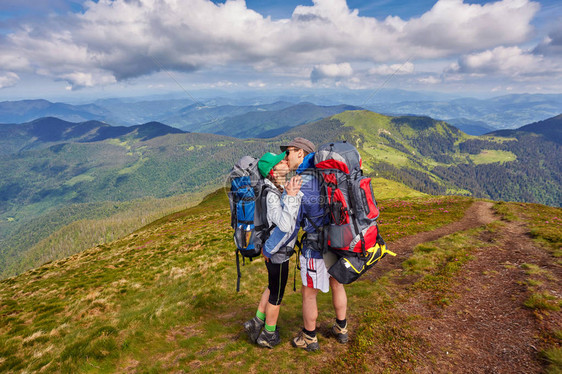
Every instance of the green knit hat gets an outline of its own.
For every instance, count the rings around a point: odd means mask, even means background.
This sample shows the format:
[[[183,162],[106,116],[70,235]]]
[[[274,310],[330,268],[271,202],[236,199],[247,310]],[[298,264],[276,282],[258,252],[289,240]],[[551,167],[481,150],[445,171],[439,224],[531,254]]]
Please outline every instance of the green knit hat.
[[[267,152],[262,156],[258,162],[258,168],[260,173],[263,177],[267,177],[271,170],[281,161],[285,158],[287,152],[282,152],[281,154],[277,155],[271,152]]]

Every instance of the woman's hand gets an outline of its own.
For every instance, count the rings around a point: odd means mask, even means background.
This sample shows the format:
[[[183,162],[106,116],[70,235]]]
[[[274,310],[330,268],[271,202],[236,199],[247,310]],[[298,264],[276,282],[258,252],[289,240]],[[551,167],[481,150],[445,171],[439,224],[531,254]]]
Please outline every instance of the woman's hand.
[[[263,249],[262,247],[261,253],[264,258],[265,262],[269,262],[270,260],[267,256],[266,257],[263,251]]]
[[[292,177],[289,182],[285,185],[285,190],[289,196],[296,196],[300,190],[300,189],[302,185],[302,180],[301,176],[297,175],[297,176]]]

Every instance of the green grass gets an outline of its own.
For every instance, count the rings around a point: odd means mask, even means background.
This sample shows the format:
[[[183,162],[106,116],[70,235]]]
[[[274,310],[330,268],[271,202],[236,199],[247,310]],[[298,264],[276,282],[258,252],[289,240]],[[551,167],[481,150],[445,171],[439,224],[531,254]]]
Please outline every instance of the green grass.
[[[502,163],[514,161],[518,158],[514,153],[508,151],[494,150],[483,150],[482,152],[476,155],[470,155],[470,157],[474,163],[477,165],[495,163]]]
[[[560,228],[562,225],[562,209],[538,204],[518,203],[496,203],[495,208],[506,220],[515,221],[522,219],[526,221],[530,230],[530,234],[536,242],[551,251],[554,256],[560,259],[558,263],[562,264],[562,231]]]
[[[542,352],[543,358],[547,361],[548,365],[547,370],[546,368],[546,373],[551,374],[558,374],[562,373],[562,348],[552,348]]]
[[[86,174],[82,174],[78,175],[65,182],[64,185],[72,187],[73,186],[78,183],[83,182],[89,182],[95,179],[94,178],[94,177],[90,175]]]
[[[131,174],[132,174],[136,171],[141,167],[142,167],[144,163],[148,161],[148,158],[144,158],[142,154],[140,154],[138,160],[132,165],[128,167],[126,167],[118,171],[118,175]]]
[[[543,274],[546,272],[545,270],[540,268],[538,265],[525,263],[523,264],[521,264],[521,268],[525,270],[527,275],[538,275]]]
[[[457,296],[452,290],[457,284],[454,280],[459,272],[467,262],[473,259],[472,253],[477,250],[491,246],[488,244],[484,243],[478,239],[478,233],[482,232],[482,229],[468,230],[470,231],[452,234],[430,243],[421,244],[416,247],[412,256],[403,263],[404,275],[414,274],[422,277],[412,287],[412,292],[429,292],[431,295],[428,300],[436,305],[443,306],[449,306]]]
[[[562,302],[557,300],[555,296],[546,291],[539,293],[532,293],[530,297],[523,303],[527,308],[534,309],[544,310],[559,311],[562,304]]]
[[[261,259],[242,266],[241,293],[235,293],[236,273],[228,204],[223,190],[209,196],[198,206],[164,217],[121,239],[85,251],[0,282],[0,346],[1,352],[0,371],[89,372],[141,371],[150,372],[205,371],[258,372],[276,371],[332,370],[331,359],[336,367],[368,367],[384,358],[373,359],[365,355],[377,347],[372,342],[381,340],[393,368],[399,371],[415,368],[415,355],[421,343],[412,331],[407,320],[397,320],[391,312],[393,304],[388,285],[383,277],[375,282],[359,281],[347,287],[350,317],[356,334],[349,352],[331,339],[320,336],[324,351],[314,355],[295,351],[288,343],[302,323],[300,293],[287,289],[279,321],[282,344],[274,350],[265,352],[247,341],[240,324],[253,315],[266,280],[266,269]],[[402,202],[395,200],[381,200],[382,231],[404,227],[394,238],[431,229],[458,219],[470,203],[470,199],[448,197],[415,199]],[[327,329],[333,321],[330,293],[318,297],[320,329]],[[357,363],[351,364],[350,357],[357,357]],[[424,217],[420,225],[414,217]]]
[[[502,202],[496,202],[493,207],[496,212],[497,213],[501,216],[503,220],[510,222],[514,222],[519,220],[519,217],[513,211],[512,205],[510,203]]]
[[[372,180],[373,190],[376,191],[376,200],[384,200],[402,198],[410,198],[428,196],[428,195],[410,188],[403,184],[397,182],[382,178],[373,178]]]
[[[376,147],[364,147],[363,149],[366,154],[367,159],[371,159],[374,161],[384,161],[392,164],[398,166],[410,166],[410,161],[407,155],[391,147],[378,143]],[[368,164],[367,162],[365,172],[369,172],[372,171],[368,169]]]
[[[452,196],[450,197],[430,197],[406,199],[400,200],[396,199],[386,200],[379,203],[379,207],[381,214],[379,221],[381,234],[388,241],[392,241],[404,236],[416,234],[416,233],[431,230],[450,222],[459,220],[463,217],[466,209],[473,201],[471,198]]]

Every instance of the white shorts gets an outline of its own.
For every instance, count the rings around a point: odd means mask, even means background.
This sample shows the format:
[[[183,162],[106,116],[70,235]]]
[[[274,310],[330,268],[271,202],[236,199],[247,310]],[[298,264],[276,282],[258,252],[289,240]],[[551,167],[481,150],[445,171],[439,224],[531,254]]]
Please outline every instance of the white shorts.
[[[310,258],[308,259],[301,254],[300,257],[300,265],[301,277],[303,286],[311,288],[318,289],[325,293],[329,292],[329,276],[325,263],[323,259]]]

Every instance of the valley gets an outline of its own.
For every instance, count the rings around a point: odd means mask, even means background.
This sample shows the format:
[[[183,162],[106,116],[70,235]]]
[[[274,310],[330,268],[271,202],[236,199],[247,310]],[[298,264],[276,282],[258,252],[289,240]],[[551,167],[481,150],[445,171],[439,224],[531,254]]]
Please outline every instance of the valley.
[[[296,136],[304,136],[318,144],[345,139],[357,146],[362,155],[365,174],[402,187],[397,190],[415,191],[401,196],[413,196],[417,193],[437,195],[460,195],[497,200],[526,201],[558,206],[562,200],[560,142],[554,141],[560,132],[560,116],[517,130],[503,130],[489,135],[471,136],[442,121],[417,116],[391,117],[363,110],[351,110],[310,123],[293,127],[275,137],[264,139],[244,139],[212,134],[184,133],[174,128],[152,122],[134,127],[115,127],[99,122],[72,123],[48,118],[21,125],[0,125],[2,140],[6,154],[0,163],[0,172],[8,177],[0,181],[0,274],[10,276],[50,260],[55,260],[126,233],[160,214],[182,209],[199,201],[197,196],[220,186],[231,165],[244,154],[259,155],[266,151],[277,151],[279,144]],[[154,214],[149,211],[160,205]]]

